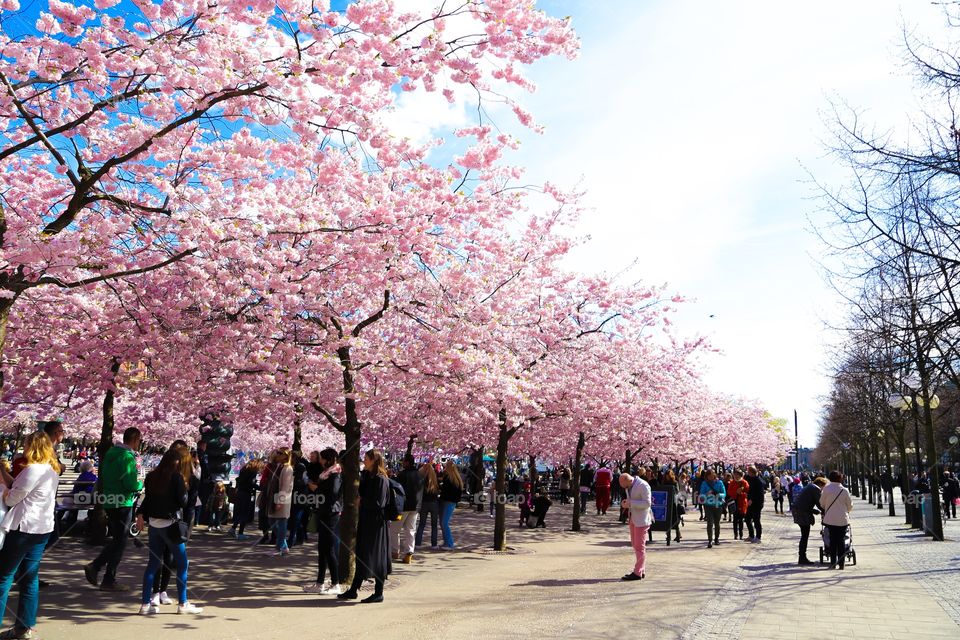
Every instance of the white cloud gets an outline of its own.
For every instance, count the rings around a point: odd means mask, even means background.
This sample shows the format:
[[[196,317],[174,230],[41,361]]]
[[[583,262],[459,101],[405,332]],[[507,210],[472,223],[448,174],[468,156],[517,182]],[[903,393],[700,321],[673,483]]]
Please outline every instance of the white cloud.
[[[807,229],[807,216],[818,207],[805,169],[826,182],[842,179],[821,144],[829,135],[823,119],[831,98],[844,99],[882,125],[899,124],[915,105],[911,80],[898,57],[901,14],[935,38],[942,23],[940,8],[920,3],[887,1],[814,2],[798,5],[766,2],[710,3],[684,1],[645,3],[630,11],[623,3],[601,2],[586,4],[558,1],[556,14],[571,13],[584,41],[581,60],[551,62],[535,69],[534,78],[542,89],[529,101],[532,111],[548,127],[545,137],[528,136],[516,160],[530,168],[531,177],[572,184],[581,180],[593,212],[582,224],[594,241],[575,258],[577,268],[616,271],[636,259],[648,282],[666,282],[700,301],[680,314],[681,328],[707,333],[724,352],[707,379],[725,390],[760,397],[776,415],[790,416],[794,407],[800,410],[802,442],[813,443],[819,395],[827,391],[824,318],[838,318],[838,301],[825,286],[811,257],[821,249]]]
[[[775,415],[790,417],[795,407],[800,413],[802,443],[813,444],[820,396],[828,390],[825,319],[838,319],[839,303],[825,286],[812,259],[821,249],[807,229],[807,217],[817,206],[806,170],[828,183],[842,179],[821,144],[829,135],[823,119],[831,98],[862,108],[880,125],[899,124],[916,107],[910,76],[898,57],[902,18],[934,39],[943,32],[940,7],[906,0],[813,1],[802,5],[767,2],[713,3],[679,0],[666,3],[546,1],[544,5],[555,15],[571,14],[584,42],[580,60],[540,62],[531,73],[541,90],[523,101],[548,130],[542,137],[520,129],[509,115],[496,115],[497,124],[524,139],[523,149],[510,159],[527,167],[531,181],[546,180],[587,189],[586,204],[594,209],[581,226],[594,239],[572,262],[578,269],[618,271],[635,260],[649,282],[665,282],[700,301],[681,312],[678,325],[686,331],[706,333],[726,354],[715,359],[707,380],[723,390],[761,398]],[[450,106],[440,93],[402,93],[390,121],[396,132],[420,142],[473,120],[473,111],[462,103]],[[431,4],[415,0],[403,0],[397,4],[418,11]]]

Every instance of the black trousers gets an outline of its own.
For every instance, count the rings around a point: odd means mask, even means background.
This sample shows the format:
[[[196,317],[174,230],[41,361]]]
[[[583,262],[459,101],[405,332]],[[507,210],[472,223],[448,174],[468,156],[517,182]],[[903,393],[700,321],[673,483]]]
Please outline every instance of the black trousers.
[[[826,525],[829,532],[829,550],[831,563],[843,567],[845,562],[845,534],[848,526]]]
[[[754,504],[747,507],[746,522],[749,534],[751,538],[760,539],[762,536],[761,513],[763,506]]]
[[[745,514],[741,514],[737,509],[733,515],[733,523],[734,539],[742,539],[743,535],[744,528]]]
[[[777,496],[773,498],[775,510],[775,512],[784,513],[784,498],[782,493]]]
[[[133,507],[122,507],[118,508],[105,509],[109,534],[111,539],[93,562],[94,568],[98,571],[105,566],[106,571],[101,583],[108,585],[115,582],[117,569],[122,559],[126,547],[129,529],[132,519]]]
[[[339,545],[339,533],[340,513],[318,518],[318,564],[317,583],[322,585],[326,573],[329,569],[332,586],[339,584],[340,579],[338,559]]]
[[[809,537],[811,526],[810,524],[799,524],[801,535],[799,545],[799,560],[807,560],[807,550]]]

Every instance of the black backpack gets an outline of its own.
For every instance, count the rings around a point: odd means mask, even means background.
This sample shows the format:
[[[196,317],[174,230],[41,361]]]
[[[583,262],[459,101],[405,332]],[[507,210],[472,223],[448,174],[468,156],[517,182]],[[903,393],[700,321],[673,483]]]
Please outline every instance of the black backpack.
[[[384,510],[384,518],[388,521],[395,521],[400,519],[404,509],[405,497],[405,491],[402,485],[396,479],[388,479],[389,485],[389,491],[388,502]]]

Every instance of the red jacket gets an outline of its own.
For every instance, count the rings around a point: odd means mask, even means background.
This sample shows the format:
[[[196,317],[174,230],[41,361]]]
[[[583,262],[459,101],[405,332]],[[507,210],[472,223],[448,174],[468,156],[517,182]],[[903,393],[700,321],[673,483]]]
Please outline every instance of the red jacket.
[[[594,479],[595,481],[595,485],[599,487],[611,487],[613,475],[609,469],[605,468],[601,468],[596,471]]]
[[[737,512],[741,514],[746,514],[748,505],[747,504],[748,499],[749,483],[744,479],[738,480],[731,480],[727,486],[727,496],[728,500],[735,500]]]

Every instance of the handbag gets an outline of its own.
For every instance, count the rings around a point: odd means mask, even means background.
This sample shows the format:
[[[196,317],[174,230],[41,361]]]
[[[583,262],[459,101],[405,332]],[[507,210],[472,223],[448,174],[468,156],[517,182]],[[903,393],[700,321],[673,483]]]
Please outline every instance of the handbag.
[[[0,499],[0,523],[5,519],[9,509],[6,505],[4,500]],[[0,549],[2,549],[4,543],[7,530],[1,527],[0,528]],[[0,486],[2,486],[1,482]]]
[[[315,511],[311,512],[306,528],[307,533],[314,533],[314,534],[319,532],[319,513]]]
[[[178,510],[176,514],[174,514],[174,523],[170,526],[171,538],[175,543],[185,543],[189,540],[190,528],[190,524],[182,520],[182,511]]]

